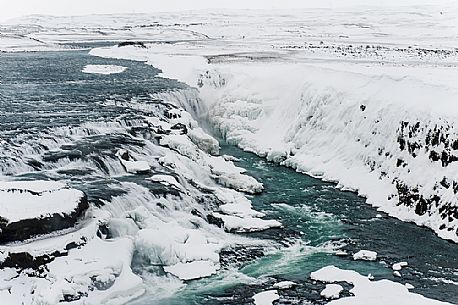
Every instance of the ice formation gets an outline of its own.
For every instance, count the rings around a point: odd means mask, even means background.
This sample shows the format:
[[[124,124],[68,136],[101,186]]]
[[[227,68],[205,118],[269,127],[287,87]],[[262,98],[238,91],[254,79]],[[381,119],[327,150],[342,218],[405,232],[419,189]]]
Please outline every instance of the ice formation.
[[[86,65],[82,70],[83,73],[94,74],[100,74],[104,75],[115,74],[124,72],[127,68],[122,66],[110,65]]]
[[[407,287],[400,283],[393,282],[388,280],[371,281],[367,277],[363,276],[355,271],[343,270],[333,266],[328,266],[311,273],[311,278],[315,280],[328,283],[345,282],[352,284],[354,287],[349,291],[355,296],[341,298],[341,299],[332,301],[326,304],[332,305],[337,304],[341,305],[344,304],[371,304],[375,305],[390,304],[416,305],[423,304],[451,304],[449,303],[428,299],[418,294],[409,292]]]
[[[353,255],[353,259],[356,260],[360,260],[375,261],[377,258],[377,252],[368,250],[361,250],[359,251]]]
[[[253,296],[254,304],[257,305],[272,305],[274,301],[279,300],[279,296],[277,290],[267,290],[269,291],[264,291],[256,294]]]

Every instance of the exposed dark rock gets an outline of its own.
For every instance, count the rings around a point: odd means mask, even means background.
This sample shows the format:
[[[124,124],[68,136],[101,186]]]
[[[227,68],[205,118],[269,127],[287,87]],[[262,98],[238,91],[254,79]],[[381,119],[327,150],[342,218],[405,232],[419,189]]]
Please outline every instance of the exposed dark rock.
[[[64,294],[63,297],[63,301],[66,302],[71,302],[79,300],[83,297],[87,297],[88,295],[88,293],[86,292],[78,292],[75,294]]]
[[[211,214],[208,214],[207,216],[207,220],[209,224],[213,224],[221,228],[225,227],[224,226],[224,223],[222,219]]]
[[[118,47],[129,46],[134,46],[144,48],[146,48],[145,44],[143,42],[137,41],[125,41],[120,43],[119,42]]]
[[[222,268],[232,268],[236,267],[239,268],[245,264],[255,260],[264,256],[265,255],[262,247],[233,246],[233,247],[228,248],[221,250],[220,255],[220,264]]]

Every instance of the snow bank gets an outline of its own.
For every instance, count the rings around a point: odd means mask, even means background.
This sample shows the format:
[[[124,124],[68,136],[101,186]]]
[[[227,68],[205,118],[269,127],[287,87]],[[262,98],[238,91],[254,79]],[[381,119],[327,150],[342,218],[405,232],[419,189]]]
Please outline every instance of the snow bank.
[[[214,274],[217,272],[217,268],[213,262],[209,261],[195,261],[188,263],[178,263],[172,266],[164,267],[164,271],[172,274],[178,277],[183,280],[189,280],[196,279],[209,276]]]
[[[340,294],[343,290],[343,288],[341,285],[337,284],[327,284],[325,288],[321,291],[320,295],[326,298],[327,299],[335,299],[339,298]]]
[[[105,75],[121,73],[125,71],[128,68],[126,67],[114,65],[86,65],[82,70],[83,73],[94,74],[101,74]]]
[[[8,228],[4,226],[15,223],[23,222],[27,220],[51,218],[55,215],[59,215],[63,217],[69,216],[73,214],[80,214],[82,210],[87,209],[87,203],[85,194],[79,190],[73,189],[62,183],[50,181],[2,181],[0,184],[0,218],[2,221],[2,228],[4,235]]]
[[[347,297],[332,301],[326,304],[332,305],[337,304],[341,305],[346,304],[369,304],[373,305],[392,304],[414,305],[441,304],[451,304],[444,302],[438,301],[426,298],[418,294],[412,293],[402,284],[387,280],[371,281],[366,277],[354,271],[347,270],[343,270],[333,266],[328,266],[310,274],[313,280],[329,283],[340,282],[347,282],[354,286],[350,291],[355,296]]]

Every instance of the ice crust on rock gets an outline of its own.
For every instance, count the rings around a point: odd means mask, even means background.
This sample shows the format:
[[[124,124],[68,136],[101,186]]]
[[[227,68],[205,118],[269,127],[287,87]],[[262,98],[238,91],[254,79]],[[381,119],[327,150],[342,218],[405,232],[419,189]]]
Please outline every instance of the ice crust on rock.
[[[257,305],[272,305],[274,301],[279,300],[280,297],[279,296],[277,290],[267,290],[269,291],[264,291],[256,294],[253,296],[254,304]]]
[[[375,261],[377,258],[377,252],[368,250],[361,250],[359,251],[353,255],[353,259],[356,260],[360,260]]]
[[[289,289],[297,285],[297,283],[290,281],[283,281],[281,282],[275,283],[273,286],[273,288],[280,289]]]
[[[139,161],[132,158],[127,150],[121,149],[120,148],[116,154],[127,172],[132,173],[139,173],[146,172],[150,170],[150,167],[147,161]]]
[[[343,288],[341,285],[337,284],[327,284],[325,288],[321,291],[320,295],[326,298],[327,299],[335,299],[339,298],[340,294],[343,290]]]
[[[189,280],[196,279],[204,277],[207,277],[216,273],[218,269],[214,262],[210,261],[194,261],[187,263],[178,263],[174,265],[170,266],[164,267],[164,271],[172,274],[183,280]]]
[[[421,295],[409,292],[407,287],[400,283],[387,280],[372,281],[355,271],[349,270],[343,270],[333,266],[326,266],[317,271],[311,273],[311,279],[327,283],[344,282],[350,283],[354,286],[350,291],[354,296],[342,298],[338,300],[334,300],[328,303],[329,305],[360,304],[384,305],[389,304],[418,305],[428,305],[437,304],[450,305],[450,303],[429,299]]]
[[[219,152],[219,142],[214,138],[206,133],[199,127],[200,128],[196,128],[189,130],[188,135],[192,142],[198,146],[199,148],[208,153],[212,155],[217,155]]]
[[[408,263],[403,261],[403,262],[396,263],[392,265],[392,269],[395,271],[399,271],[404,267],[408,266]]]

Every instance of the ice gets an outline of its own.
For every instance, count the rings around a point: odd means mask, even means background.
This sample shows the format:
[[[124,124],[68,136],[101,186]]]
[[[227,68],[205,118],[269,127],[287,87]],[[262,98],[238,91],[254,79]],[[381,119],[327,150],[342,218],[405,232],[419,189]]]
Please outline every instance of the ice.
[[[84,73],[93,74],[100,74],[104,75],[115,74],[124,72],[127,68],[127,67],[120,66],[114,65],[87,65],[83,68],[82,72]]]
[[[353,255],[353,259],[356,260],[360,260],[375,261],[377,258],[377,252],[368,250],[361,250],[359,251]]]
[[[339,298],[340,294],[343,290],[343,288],[341,285],[337,284],[327,284],[325,288],[321,291],[320,295],[326,298],[327,299],[335,299]]]
[[[261,292],[254,295],[253,298],[255,305],[272,305],[274,301],[279,300],[279,296],[277,290],[270,290],[262,292]]]
[[[253,177],[243,174],[245,170],[241,168],[236,166],[230,161],[226,161],[224,158],[211,156],[211,157],[205,158],[211,169],[212,174],[214,174],[219,183],[227,187],[235,189],[244,192],[252,194],[262,192],[263,188],[263,185],[257,181]]]
[[[182,187],[176,179],[176,178],[170,175],[166,175],[156,174],[149,178],[150,180],[162,183],[166,185],[171,185],[181,190],[182,188]]]
[[[172,274],[183,280],[189,280],[196,279],[204,277],[207,277],[216,273],[217,269],[214,262],[210,261],[194,261],[189,263],[178,263],[172,266],[164,267],[164,271]]]
[[[185,229],[173,223],[163,223],[155,229],[144,229],[139,231],[135,238],[136,248],[154,264],[162,264],[170,266],[182,262],[184,263],[199,260],[208,260],[217,263],[219,260],[218,252],[222,245],[217,243],[212,243],[210,239],[202,232],[198,230]]]
[[[192,142],[198,146],[199,148],[208,153],[212,155],[217,155],[219,152],[219,142],[215,139],[206,133],[199,127],[200,128],[195,128],[189,131],[188,135]]]
[[[395,271],[399,271],[404,267],[408,266],[408,263],[406,262],[398,262],[400,263],[396,263],[392,265],[392,269]]]
[[[226,215],[219,213],[215,212],[211,215],[222,220],[224,224],[224,228],[229,232],[249,232],[260,231],[265,230],[271,228],[281,227],[283,225],[279,221],[275,220],[265,220],[260,218],[248,216],[241,217],[232,215]]]
[[[12,278],[8,281],[11,290],[0,290],[0,299],[6,304],[47,304],[55,304],[67,297],[76,297],[87,294],[93,305],[111,302],[110,304],[122,304],[142,294],[144,290],[141,284],[141,279],[132,273],[130,265],[133,249],[131,239],[124,239],[108,242],[96,238],[89,241],[84,248],[70,250],[67,256],[59,258],[48,264],[46,272],[39,277],[35,277],[32,270],[22,273],[7,268],[0,270],[0,279]],[[11,278],[12,273],[17,275]]]
[[[342,282],[346,282],[355,286],[349,291],[355,296],[341,298],[341,299],[332,301],[326,304],[333,305],[340,305],[349,304],[353,305],[364,304],[379,305],[392,304],[415,305],[446,304],[450,305],[450,303],[429,299],[421,295],[409,292],[408,288],[402,284],[387,280],[373,281],[355,271],[347,270],[343,270],[333,266],[326,266],[317,271],[311,273],[311,279],[327,283]]]
[[[150,166],[148,162],[146,161],[141,161],[133,160],[132,158],[126,150],[122,149],[120,149],[116,154],[127,172],[132,173],[137,173],[146,172],[150,170]]]
[[[289,289],[297,285],[297,283],[290,281],[283,281],[281,282],[275,283],[273,286],[273,288],[280,289]]]

